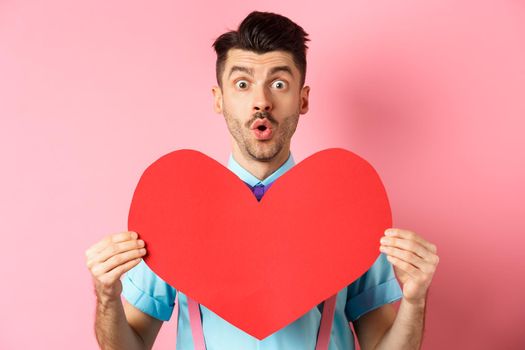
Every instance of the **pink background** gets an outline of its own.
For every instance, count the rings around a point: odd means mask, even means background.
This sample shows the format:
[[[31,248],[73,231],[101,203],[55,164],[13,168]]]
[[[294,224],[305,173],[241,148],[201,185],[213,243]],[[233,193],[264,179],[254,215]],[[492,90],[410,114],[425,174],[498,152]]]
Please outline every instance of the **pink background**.
[[[292,148],[297,161],[327,147],[345,147],[367,158],[381,174],[392,201],[395,226],[414,230],[437,244],[441,260],[430,294],[424,349],[517,349],[525,347],[523,299],[525,284],[523,210],[520,199],[525,196],[525,142],[522,136],[525,126],[525,5],[520,1],[325,1],[309,4],[305,1],[267,1],[254,3],[228,1],[175,4],[171,1],[0,1],[0,126],[1,192],[0,212],[2,251],[0,302],[0,349],[95,349],[93,330],[94,298],[90,277],[84,261],[84,250],[105,235],[125,230],[132,191],[145,167],[160,156],[178,148],[197,148],[225,164],[229,153],[229,139],[222,117],[213,113],[211,87],[215,82],[213,40],[228,28],[234,28],[253,9],[281,12],[303,26],[311,36],[307,82],[312,87],[310,112],[301,120]],[[172,321],[162,328],[156,349],[174,348],[175,336]]]

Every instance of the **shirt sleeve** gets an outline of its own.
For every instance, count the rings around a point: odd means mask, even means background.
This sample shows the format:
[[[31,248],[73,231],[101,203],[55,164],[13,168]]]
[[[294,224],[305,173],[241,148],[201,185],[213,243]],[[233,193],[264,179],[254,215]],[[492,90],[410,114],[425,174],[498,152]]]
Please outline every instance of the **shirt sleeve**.
[[[381,253],[369,270],[365,274],[348,286],[347,300],[345,308],[345,313],[349,321],[353,322],[363,315],[385,304],[394,302],[402,298],[402,292],[399,284],[395,276],[391,263],[386,259],[386,255]]]
[[[175,289],[165,282],[152,271],[143,260],[128,272],[122,280],[123,288],[122,296],[133,306],[147,314],[162,321],[168,321],[171,317],[174,307],[176,293]]]

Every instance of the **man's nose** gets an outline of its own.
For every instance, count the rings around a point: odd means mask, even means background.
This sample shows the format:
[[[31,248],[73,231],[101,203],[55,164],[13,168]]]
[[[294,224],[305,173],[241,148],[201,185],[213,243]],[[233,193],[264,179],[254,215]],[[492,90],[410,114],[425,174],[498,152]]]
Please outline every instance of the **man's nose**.
[[[255,92],[253,106],[254,111],[257,112],[269,111],[271,110],[273,106],[272,105],[271,94],[267,87],[259,87],[255,89]]]

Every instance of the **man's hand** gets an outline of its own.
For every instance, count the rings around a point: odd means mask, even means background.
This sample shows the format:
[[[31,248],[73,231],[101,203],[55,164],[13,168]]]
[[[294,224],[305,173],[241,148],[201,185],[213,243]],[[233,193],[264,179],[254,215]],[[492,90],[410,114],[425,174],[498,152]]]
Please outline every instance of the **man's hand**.
[[[133,232],[121,232],[107,237],[95,244],[86,251],[86,264],[92,275],[96,294],[99,302],[103,303],[119,299],[122,291],[122,284],[120,280],[121,276],[139,263],[141,259],[146,253],[143,241],[138,239],[137,233]]]
[[[137,232],[122,232],[107,237],[90,247],[86,252],[86,264],[91,272],[97,298],[95,328],[96,337],[101,349],[121,349],[134,350],[151,349],[162,324],[160,320],[155,319],[126,303],[127,312],[125,310],[120,297],[122,290],[121,276],[139,263],[141,259],[146,253],[143,241],[138,239]]]
[[[435,245],[425,240],[413,232],[406,230],[391,228],[385,231],[385,235],[381,239],[380,251],[386,254],[388,260],[393,264],[395,272],[400,282],[403,286],[403,294],[405,301],[414,304],[425,304],[427,292],[439,261],[437,254],[437,249]]]

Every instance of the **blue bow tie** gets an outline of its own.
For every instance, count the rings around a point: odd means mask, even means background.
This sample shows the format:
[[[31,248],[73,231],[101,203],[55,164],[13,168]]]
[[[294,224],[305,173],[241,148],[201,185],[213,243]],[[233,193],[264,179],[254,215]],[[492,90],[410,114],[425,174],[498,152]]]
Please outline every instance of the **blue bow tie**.
[[[247,184],[247,186],[251,189],[258,201],[260,201],[263,196],[268,189],[269,189],[272,184],[270,184],[266,186],[261,183],[258,184],[252,187],[251,185]]]

